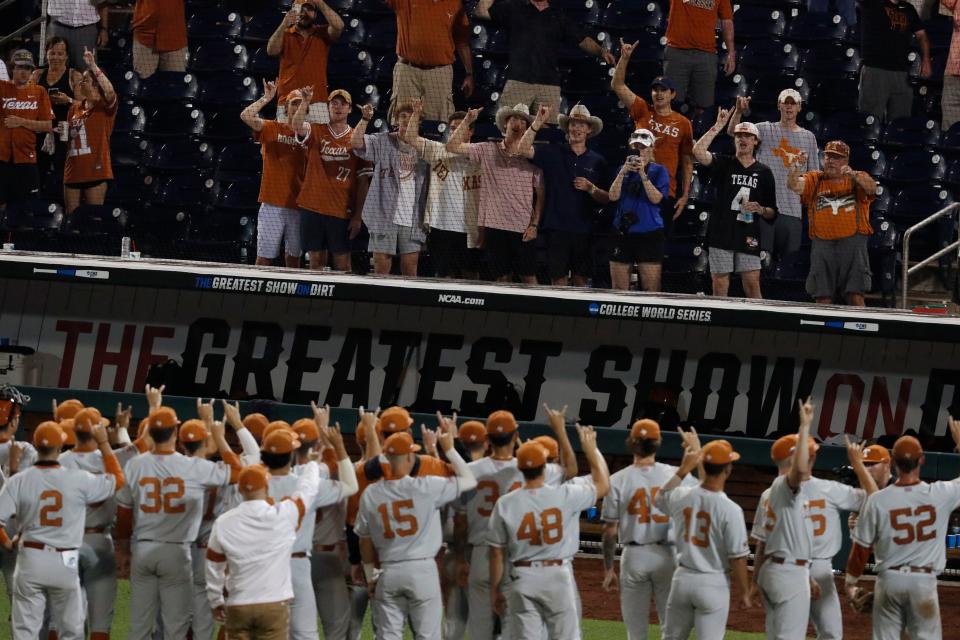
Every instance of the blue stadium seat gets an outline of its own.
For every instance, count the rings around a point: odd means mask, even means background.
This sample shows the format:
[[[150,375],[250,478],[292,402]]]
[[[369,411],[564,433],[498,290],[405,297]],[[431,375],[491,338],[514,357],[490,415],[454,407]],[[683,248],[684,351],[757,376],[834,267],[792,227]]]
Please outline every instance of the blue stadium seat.
[[[794,44],[780,40],[763,39],[750,41],[740,49],[738,59],[738,70],[745,74],[755,76],[767,73],[796,72],[799,64],[799,50]]]
[[[243,41],[251,44],[264,45],[275,31],[284,18],[283,13],[275,9],[267,8],[259,11],[252,16],[251,19],[244,24],[241,39]]]
[[[113,135],[116,136],[120,135],[137,134],[143,132],[146,126],[146,116],[143,108],[130,104],[121,104],[118,109],[117,117],[114,124]]]
[[[954,199],[947,188],[927,185],[917,185],[901,189],[894,194],[892,208],[888,216],[901,224],[912,224],[932,214],[949,205],[954,203]]]
[[[939,122],[935,121],[925,116],[910,116],[898,118],[886,124],[878,144],[886,150],[896,151],[906,149],[933,148],[939,141]]]
[[[598,95],[609,91],[612,68],[595,58],[589,58],[584,60],[572,63],[561,70],[561,88],[564,93],[581,95],[586,94]]]
[[[858,143],[872,145],[878,142],[881,134],[881,124],[880,119],[872,115],[859,112],[854,110],[837,112],[827,117],[824,123],[820,138],[823,143],[837,139],[841,139],[852,145]]]
[[[142,166],[145,158],[153,154],[153,146],[150,141],[140,139],[131,135],[114,135],[110,140],[111,156],[111,162],[113,167],[122,166],[137,167]]]
[[[903,151],[890,161],[884,176],[884,182],[893,186],[906,186],[915,184],[938,185],[943,178],[946,170],[946,163],[943,157],[938,152],[922,149],[912,149]]]
[[[737,5],[734,10],[734,31],[736,39],[743,42],[759,39],[779,38],[785,33],[786,25],[786,17],[784,11],[761,6],[749,5]]]
[[[855,142],[849,144],[851,151],[849,162],[850,166],[857,170],[864,171],[873,177],[878,179],[885,175],[888,164],[886,155],[882,150],[868,146],[861,142]]]
[[[206,112],[204,132],[200,135],[200,140],[221,144],[248,141],[253,141],[252,133],[247,125],[240,120],[239,114],[246,105],[237,106],[214,111]],[[272,104],[260,112],[261,117],[267,119],[274,119],[274,105]]]
[[[225,38],[235,39],[240,37],[243,29],[243,21],[239,13],[224,10],[215,6],[197,10],[191,14],[187,20],[187,31],[188,37],[191,41],[210,40],[217,40]]]
[[[198,84],[196,76],[190,73],[185,73],[169,71],[159,71],[145,80],[141,81],[137,100],[139,104],[189,103],[196,98],[198,91]]]
[[[657,3],[650,0],[646,2],[634,0],[615,0],[601,11],[596,24],[606,30],[610,30],[616,33],[628,32],[632,34],[642,30],[655,33],[662,33],[666,26],[666,14]],[[636,35],[631,35],[632,41],[636,39]],[[625,34],[624,39],[628,39]]]
[[[158,140],[188,136],[199,136],[204,133],[205,119],[203,112],[190,106],[172,105],[156,109],[150,116],[142,134],[148,138]]]
[[[188,64],[188,69],[193,72],[226,72],[245,69],[248,62],[248,53],[245,46],[228,40],[209,40],[201,43],[195,48],[191,48]]]
[[[279,58],[267,55],[266,47],[262,47],[253,52],[248,58],[246,66],[246,71],[250,74],[261,78],[274,79],[279,76]]]
[[[770,74],[759,76],[752,84],[750,93],[751,99],[751,106],[768,107],[776,107],[779,95],[785,88],[793,88],[800,93],[802,102],[806,105],[809,101],[810,87],[804,78],[790,74],[779,74],[781,75]]]
[[[222,210],[231,210],[255,212],[259,207],[258,199],[260,188],[260,180],[258,177],[219,182],[214,181],[212,189],[212,204]]]
[[[764,297],[768,299],[801,302],[810,302],[810,297],[805,288],[805,282],[810,269],[810,255],[808,250],[801,250],[796,252],[785,254],[773,265],[771,270],[761,274],[761,287]]]
[[[254,77],[225,73],[207,76],[203,81],[196,101],[199,106],[216,108],[241,105],[245,106],[259,98],[261,91]]]
[[[372,50],[386,52],[395,50],[395,45],[397,37],[397,30],[395,18],[392,16],[375,21],[368,21],[366,25],[366,33],[363,42],[364,47]]]
[[[730,76],[718,75],[715,87],[715,104],[728,107],[734,104],[738,96],[745,96],[749,95],[749,85],[745,76],[741,73],[735,73]]]
[[[858,77],[861,63],[861,59],[857,49],[843,42],[828,41],[815,43],[803,51],[800,72],[806,77],[810,79],[845,77]]]
[[[134,98],[139,94],[140,86],[140,78],[134,71],[126,70],[121,73],[116,73],[112,72],[107,74],[117,94],[121,99]]]
[[[207,171],[212,167],[214,156],[213,148],[207,143],[199,143],[188,138],[167,140],[156,146],[149,155],[145,157],[145,167],[154,175],[159,175],[200,171]]]
[[[811,85],[811,91],[809,104],[812,108],[825,113],[829,113],[841,111],[856,111],[857,107],[859,91],[859,83],[857,77],[849,78],[821,78]]]
[[[252,142],[229,144],[223,148],[218,159],[214,175],[214,179],[218,181],[232,181],[247,178],[255,177],[259,178],[262,170],[262,154],[260,145]]]
[[[831,41],[842,42],[847,32],[848,26],[841,16],[824,13],[801,13],[792,19],[789,23],[786,30],[786,39],[798,43],[809,43]]]

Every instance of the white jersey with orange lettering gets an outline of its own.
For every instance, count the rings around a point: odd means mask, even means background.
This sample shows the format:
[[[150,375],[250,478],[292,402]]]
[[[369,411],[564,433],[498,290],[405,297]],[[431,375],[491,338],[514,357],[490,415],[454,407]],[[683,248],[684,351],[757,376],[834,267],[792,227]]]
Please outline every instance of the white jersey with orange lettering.
[[[116,480],[112,475],[100,474],[96,475],[83,470],[63,467],[56,463],[42,463],[13,475],[0,491],[0,523],[6,523],[16,514],[21,541],[14,581],[12,612],[13,639],[35,638],[43,623],[47,595],[52,603],[50,611],[52,625],[62,638],[82,638],[84,631],[84,613],[79,578],[79,556],[84,537],[85,514],[89,505],[106,500],[115,493]]]
[[[654,503],[669,515],[677,533],[676,539],[678,566],[673,578],[669,596],[663,638],[669,640],[685,640],[695,627],[698,639],[722,640],[725,633],[730,601],[729,587],[726,575],[730,559],[743,558],[750,554],[743,510],[723,492],[713,491],[698,487],[680,487],[660,493]]]
[[[13,591],[13,577],[15,570],[17,553],[16,548],[9,553],[0,548],[0,564],[6,588],[7,597],[10,598]],[[18,470],[24,470],[33,465],[37,458],[36,450],[30,443],[17,441],[16,445],[21,448],[21,455]],[[0,477],[5,479],[11,477],[9,470],[9,456],[12,439],[0,444]],[[9,537],[13,537],[17,531],[16,517],[15,516],[3,527]]]
[[[488,542],[490,546],[503,549],[507,563],[511,565],[512,582],[507,590],[507,626],[515,638],[539,638],[545,625],[550,638],[580,639],[581,635],[576,595],[576,586],[570,564],[579,547],[579,522],[580,512],[594,505],[597,499],[596,489],[591,479],[587,478],[565,483],[558,487],[520,488],[498,499],[491,516]]]
[[[750,537],[758,541],[765,542],[769,534],[773,529],[776,515],[770,511],[769,498],[770,489],[768,486],[761,494],[758,500],[758,505],[755,511],[753,523],[750,532]]]
[[[554,463],[549,463],[545,466],[544,473],[544,481],[547,486],[552,486],[556,487],[561,485],[566,479],[566,474],[565,470],[561,465]]]
[[[421,476],[415,477],[405,476],[395,480],[381,480],[367,487],[361,499],[355,530],[358,536],[370,539],[378,554],[382,568],[372,605],[375,626],[384,638],[401,638],[408,613],[412,628],[416,629],[418,637],[439,639],[441,631],[442,599],[436,557],[442,542],[442,528],[439,509],[460,495],[459,479],[455,477]]]

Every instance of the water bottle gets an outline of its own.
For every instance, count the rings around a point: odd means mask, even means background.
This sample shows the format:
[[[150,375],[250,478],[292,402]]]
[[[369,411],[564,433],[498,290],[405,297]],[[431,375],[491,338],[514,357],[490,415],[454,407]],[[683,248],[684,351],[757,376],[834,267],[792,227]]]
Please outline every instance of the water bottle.
[[[130,258],[131,246],[131,238],[127,236],[123,236],[121,240],[121,252],[120,257],[124,259]]]

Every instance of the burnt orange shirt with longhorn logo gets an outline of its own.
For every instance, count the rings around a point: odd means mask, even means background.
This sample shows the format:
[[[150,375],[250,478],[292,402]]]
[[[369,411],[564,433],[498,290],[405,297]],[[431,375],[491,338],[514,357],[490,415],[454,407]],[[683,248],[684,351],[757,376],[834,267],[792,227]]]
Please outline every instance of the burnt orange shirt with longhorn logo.
[[[876,198],[865,193],[856,183],[852,175],[834,179],[828,179],[821,170],[804,174],[804,190],[800,200],[809,213],[809,234],[812,239],[831,240],[850,237],[856,234],[871,235],[873,231],[870,222],[870,203]]]
[[[350,141],[353,129],[349,127],[341,134],[334,134],[327,124],[312,124],[308,145],[308,158],[305,185],[296,204],[302,208],[321,214],[343,219],[350,218],[357,184],[357,173],[365,163],[353,153]]]
[[[64,184],[71,184],[113,179],[110,151],[110,140],[118,108],[118,101],[115,96],[112,104],[106,105],[101,101],[89,109],[85,109],[82,101],[74,102],[68,114],[69,137],[67,155],[64,168]]]
[[[15,116],[34,121],[52,121],[54,117],[50,100],[46,88],[32,84],[17,87],[13,82],[0,80],[0,162],[20,164],[36,164],[36,135],[34,131],[23,127],[6,128],[2,123],[6,117]]]

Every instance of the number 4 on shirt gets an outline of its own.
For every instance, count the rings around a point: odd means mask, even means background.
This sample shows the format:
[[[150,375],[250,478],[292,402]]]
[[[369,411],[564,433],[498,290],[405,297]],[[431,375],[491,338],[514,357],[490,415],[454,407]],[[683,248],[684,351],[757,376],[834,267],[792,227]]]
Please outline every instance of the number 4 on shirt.
[[[532,546],[540,546],[544,544],[555,544],[563,538],[563,531],[562,512],[557,508],[549,508],[540,513],[538,529],[536,518],[534,512],[529,512],[524,515],[516,535],[519,541],[526,541]]]

